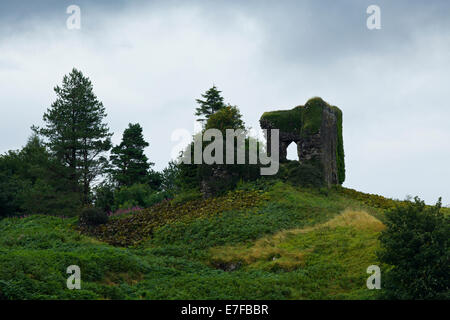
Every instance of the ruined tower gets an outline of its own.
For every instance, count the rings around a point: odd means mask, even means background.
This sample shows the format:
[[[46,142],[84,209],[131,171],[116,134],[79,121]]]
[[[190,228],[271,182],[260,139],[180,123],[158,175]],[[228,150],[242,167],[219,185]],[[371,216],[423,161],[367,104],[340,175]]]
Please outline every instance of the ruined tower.
[[[324,184],[328,186],[344,183],[345,177],[345,172],[344,153],[342,131],[342,111],[337,107],[330,105],[320,98],[316,97],[311,99],[303,106],[298,106],[290,110],[273,111],[264,113],[260,119],[260,125],[262,129],[275,129],[279,129],[279,152],[280,162],[286,162],[287,147],[293,142],[297,144],[297,151],[300,165],[305,164],[313,165],[321,170]],[[270,136],[266,136],[268,145],[270,142]],[[270,131],[268,130],[266,134],[270,135]],[[270,151],[270,145],[266,148]]]

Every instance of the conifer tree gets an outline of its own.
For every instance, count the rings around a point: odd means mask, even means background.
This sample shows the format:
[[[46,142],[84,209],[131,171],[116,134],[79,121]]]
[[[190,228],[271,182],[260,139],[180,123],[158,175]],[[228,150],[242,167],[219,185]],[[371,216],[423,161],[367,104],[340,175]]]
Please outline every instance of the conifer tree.
[[[144,153],[144,149],[149,146],[149,143],[144,140],[142,127],[138,123],[134,124],[130,123],[127,129],[125,129],[123,135],[121,143],[112,149],[110,158],[112,166],[112,175],[114,180],[121,186],[130,186],[136,183],[149,183],[149,168],[154,163],[149,163],[147,157]]]
[[[196,112],[195,115],[201,117],[196,121],[204,121],[208,120],[211,115],[218,111],[226,106],[223,98],[220,93],[222,92],[218,90],[215,85],[207,91],[202,96],[204,100],[198,98],[196,101],[200,106],[196,108]]]
[[[103,122],[106,115],[104,106],[97,98],[93,91],[92,82],[78,70],[74,68],[69,75],[65,75],[61,87],[57,85],[54,89],[57,96],[56,100],[42,117],[46,124],[45,128],[34,127],[34,130],[47,139],[46,144],[59,161],[70,169],[70,179],[73,183],[73,188],[77,189],[81,188],[84,203],[89,203],[90,185],[95,178],[104,172],[107,160],[102,154],[111,148],[110,133],[107,124]]]

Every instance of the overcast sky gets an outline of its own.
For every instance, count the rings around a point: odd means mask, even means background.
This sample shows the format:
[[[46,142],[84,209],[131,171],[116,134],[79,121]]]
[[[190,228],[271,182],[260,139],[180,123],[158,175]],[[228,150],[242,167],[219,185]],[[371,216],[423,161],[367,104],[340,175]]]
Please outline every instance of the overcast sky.
[[[248,126],[259,128],[258,120],[263,112],[276,109],[287,109],[303,104],[311,97],[318,96],[342,109],[344,116],[344,142],[347,177],[344,186],[367,192],[403,199],[407,195],[418,195],[432,204],[442,195],[444,204],[450,203],[450,36],[450,1],[333,1],[103,1],[22,1],[0,2],[0,152],[19,148],[25,144],[31,125],[42,125],[42,115],[55,99],[53,89],[74,66],[92,80],[95,92],[106,108],[114,143],[118,143],[128,123],[140,123],[150,144],[147,154],[158,170],[165,167],[177,142],[171,141],[171,134],[178,129],[193,130],[195,99],[214,84],[223,92],[226,102],[239,106]],[[371,3],[381,7],[381,30],[368,30],[366,9]],[[68,30],[66,8],[73,3],[81,8],[81,30]]]

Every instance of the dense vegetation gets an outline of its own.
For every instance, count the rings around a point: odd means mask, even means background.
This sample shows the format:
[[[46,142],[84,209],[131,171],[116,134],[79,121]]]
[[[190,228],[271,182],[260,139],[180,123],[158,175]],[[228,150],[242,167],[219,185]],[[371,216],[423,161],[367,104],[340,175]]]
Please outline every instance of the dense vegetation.
[[[66,218],[38,215],[22,218],[11,218],[0,220],[0,291],[3,298],[58,299],[236,299],[373,299],[381,297],[379,291],[366,289],[366,267],[373,264],[381,265],[383,270],[388,270],[376,256],[381,247],[378,237],[383,230],[391,211],[366,205],[366,203],[379,203],[383,207],[394,201],[377,196],[351,192],[340,187],[326,191],[296,187],[282,182],[266,183],[242,183],[236,190],[218,198],[179,200],[161,204],[142,211],[124,213],[111,219],[107,224],[89,228],[78,225],[77,218]],[[82,290],[69,290],[65,287],[67,276],[65,268],[72,264],[80,265],[82,275]],[[408,202],[396,202],[405,209]]]
[[[387,230],[381,234],[380,238],[382,250],[379,255],[381,261],[391,266],[385,280],[385,297],[390,298],[415,299],[450,299],[450,278],[448,274],[450,263],[450,216],[445,216],[441,211],[441,200],[433,207],[426,207],[425,203],[416,197],[413,202],[397,208],[386,213],[386,220]]]
[[[449,232],[449,208],[425,206],[419,199],[398,201],[341,187],[324,188],[321,184],[321,172],[314,163],[300,164],[294,161],[282,164],[276,176],[262,178],[257,174],[259,165],[189,165],[173,161],[161,172],[155,172],[144,151],[150,144],[144,139],[143,128],[138,124],[131,124],[124,130],[121,143],[112,147],[104,107],[94,94],[91,81],[75,68],[56,89],[57,99],[43,116],[47,126],[41,128],[33,127],[34,133],[23,148],[0,155],[0,299],[307,299],[448,298]],[[204,94],[195,113],[203,124],[203,129],[243,129],[244,144],[234,148],[243,148],[247,153],[251,140],[238,107],[226,103],[214,86]],[[366,286],[368,265],[381,265],[384,288],[369,291]],[[310,115],[304,123],[305,130],[315,131],[322,101],[317,98],[308,101]],[[66,268],[75,264],[81,268],[81,290],[68,290]],[[339,141],[337,153],[343,159],[343,143]],[[219,179],[213,174],[221,172]],[[340,180],[345,177],[340,170]]]
[[[345,181],[345,165],[343,139],[343,130],[342,123],[343,121],[342,112],[337,106],[331,106],[322,99],[318,97],[315,97],[308,100],[304,106],[298,106],[290,110],[283,110],[266,112],[260,117],[260,122],[267,122],[269,128],[277,128],[286,133],[292,133],[301,137],[306,137],[318,133],[322,123],[323,111],[325,107],[329,108],[336,114],[337,120],[337,136],[336,155],[338,178],[338,183],[341,184]],[[318,163],[312,163],[311,165],[318,168]]]
[[[150,208],[148,212],[130,213],[116,217],[92,232],[90,237],[80,232],[76,218],[67,219],[38,215],[22,218],[12,218],[0,220],[0,249],[2,256],[0,264],[0,290],[4,298],[139,298],[166,299],[189,298],[193,299],[240,298],[294,299],[299,298],[371,298],[375,294],[365,288],[365,267],[376,262],[375,253],[379,222],[374,222],[376,226],[370,233],[363,232],[365,226],[355,226],[355,222],[343,223],[327,221],[333,218],[338,219],[345,208],[353,208],[366,217],[359,202],[342,196],[336,190],[326,196],[312,190],[295,188],[282,183],[267,186],[243,184],[238,190],[218,199],[182,201],[178,204]],[[65,286],[66,275],[65,268],[72,264],[80,265],[82,273],[82,290],[68,290]],[[111,246],[103,241],[121,245],[125,248]],[[360,256],[353,260],[356,247]],[[117,233],[110,233],[110,228],[118,228]],[[293,234],[281,236],[288,229]],[[144,228],[151,228],[151,232],[144,232]],[[127,235],[127,240],[122,240],[121,235]],[[347,268],[350,260],[353,267]]]

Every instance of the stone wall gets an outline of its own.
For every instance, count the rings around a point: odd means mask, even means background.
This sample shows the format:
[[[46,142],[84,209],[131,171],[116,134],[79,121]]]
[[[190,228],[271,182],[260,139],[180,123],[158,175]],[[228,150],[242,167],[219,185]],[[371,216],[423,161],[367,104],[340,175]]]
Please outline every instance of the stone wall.
[[[293,142],[297,144],[297,151],[300,164],[315,162],[320,163],[323,171],[324,184],[328,186],[340,184],[344,181],[339,181],[337,159],[338,153],[339,143],[338,135],[342,130],[338,131],[338,126],[343,126],[340,122],[342,117],[339,117],[340,110],[336,107],[331,106],[319,98],[312,98],[303,106],[298,106],[291,110],[287,110],[264,113],[260,120],[261,129],[278,129],[280,138],[279,145],[279,150],[280,162],[288,161],[286,158],[288,145]],[[267,134],[268,150],[270,150],[270,131],[267,130]],[[312,111],[310,108],[316,108]]]

